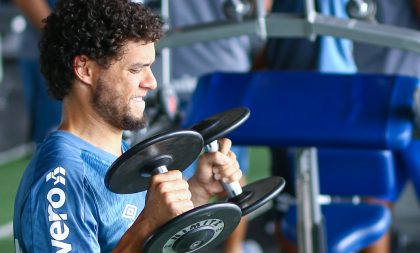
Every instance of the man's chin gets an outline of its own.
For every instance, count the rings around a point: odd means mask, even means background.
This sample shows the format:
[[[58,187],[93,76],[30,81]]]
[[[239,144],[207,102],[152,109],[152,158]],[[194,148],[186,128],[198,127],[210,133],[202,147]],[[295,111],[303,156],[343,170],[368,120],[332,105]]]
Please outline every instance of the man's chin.
[[[127,118],[123,120],[123,129],[126,130],[131,131],[135,131],[143,129],[147,126],[147,121],[145,117],[143,115],[143,117],[135,119],[133,118]]]

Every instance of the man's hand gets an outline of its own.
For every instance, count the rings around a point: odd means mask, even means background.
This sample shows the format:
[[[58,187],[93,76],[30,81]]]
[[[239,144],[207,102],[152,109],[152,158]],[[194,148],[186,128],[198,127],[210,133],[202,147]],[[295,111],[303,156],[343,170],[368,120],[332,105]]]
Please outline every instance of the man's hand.
[[[154,231],[171,219],[193,208],[193,203],[191,200],[191,193],[187,181],[183,180],[181,172],[177,170],[173,170],[165,173],[152,176],[146,199],[145,207],[134,223],[123,237],[118,246],[114,252],[139,252],[142,248],[145,241]],[[137,251],[130,251],[133,249]]]
[[[191,200],[191,194],[188,183],[182,177],[182,173],[177,170],[173,170],[166,173],[160,174],[153,176],[147,194],[145,207],[140,216],[144,216],[156,229],[171,219],[193,208],[193,204]]]
[[[221,182],[229,183],[234,181],[238,181],[242,178],[242,173],[239,167],[239,163],[236,159],[236,155],[230,150],[232,144],[229,139],[224,138],[218,141],[219,143],[219,152],[211,152],[205,153],[199,158],[198,167],[194,176],[189,181],[193,201],[195,206],[206,204],[211,196],[220,193],[224,191]]]

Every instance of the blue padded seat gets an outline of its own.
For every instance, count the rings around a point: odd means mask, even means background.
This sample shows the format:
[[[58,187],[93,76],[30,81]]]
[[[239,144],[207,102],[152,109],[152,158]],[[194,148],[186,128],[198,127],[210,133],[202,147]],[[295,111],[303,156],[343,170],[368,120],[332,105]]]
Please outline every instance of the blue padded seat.
[[[402,170],[401,166],[398,160],[394,158],[395,156],[394,152],[389,150],[344,149],[319,148],[318,153],[320,192],[321,194],[346,197],[357,196],[373,197],[388,201],[394,201],[398,199],[403,188],[406,182],[406,175]]]
[[[356,252],[380,239],[389,228],[391,224],[391,215],[389,210],[380,205],[372,204],[361,204],[355,205],[348,203],[332,203],[334,204],[322,205],[321,209],[325,219],[328,253],[345,253]],[[286,238],[295,242],[297,241],[296,224],[296,206],[292,205],[284,218],[282,225],[282,231],[288,231],[285,234]]]
[[[200,78],[183,122],[183,126],[187,127],[207,117],[234,107],[245,106],[251,109],[251,114],[248,120],[239,128],[229,135],[235,144],[274,146],[301,146],[391,149],[404,148],[411,140],[412,132],[411,115],[414,91],[418,86],[418,80],[412,77],[363,74],[352,75],[346,74],[326,74],[310,72],[265,72],[233,73],[213,73]]]

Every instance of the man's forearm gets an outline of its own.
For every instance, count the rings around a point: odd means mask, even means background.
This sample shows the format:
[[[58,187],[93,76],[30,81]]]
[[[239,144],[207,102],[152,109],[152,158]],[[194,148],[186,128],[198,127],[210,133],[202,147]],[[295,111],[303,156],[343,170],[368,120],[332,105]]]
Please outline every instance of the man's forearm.
[[[140,215],[130,228],[128,229],[112,252],[113,253],[142,253],[143,246],[146,240],[156,228],[150,225],[150,224],[140,213]]]
[[[42,21],[44,19],[49,15],[51,11],[49,7],[47,2],[44,0],[13,0],[15,4],[23,13],[30,21],[33,25],[39,29],[41,29],[44,25]]]

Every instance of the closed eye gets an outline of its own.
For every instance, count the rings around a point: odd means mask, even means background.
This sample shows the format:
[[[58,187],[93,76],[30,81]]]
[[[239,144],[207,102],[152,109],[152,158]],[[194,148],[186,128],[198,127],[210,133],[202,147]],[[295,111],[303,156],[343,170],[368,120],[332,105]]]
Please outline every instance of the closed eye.
[[[140,73],[142,69],[130,69],[129,71],[131,72],[129,73],[136,74]]]

